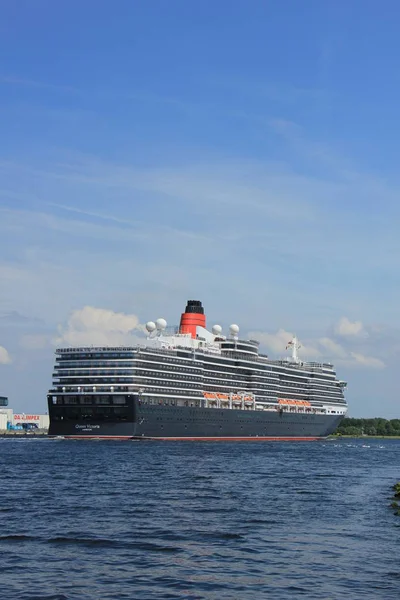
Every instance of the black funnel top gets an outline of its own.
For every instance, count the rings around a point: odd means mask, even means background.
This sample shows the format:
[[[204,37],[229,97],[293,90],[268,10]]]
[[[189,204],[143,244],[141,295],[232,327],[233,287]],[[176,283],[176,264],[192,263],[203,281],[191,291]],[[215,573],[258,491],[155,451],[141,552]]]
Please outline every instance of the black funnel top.
[[[188,300],[185,312],[186,313],[204,314],[204,309],[202,305],[201,301],[193,300]]]

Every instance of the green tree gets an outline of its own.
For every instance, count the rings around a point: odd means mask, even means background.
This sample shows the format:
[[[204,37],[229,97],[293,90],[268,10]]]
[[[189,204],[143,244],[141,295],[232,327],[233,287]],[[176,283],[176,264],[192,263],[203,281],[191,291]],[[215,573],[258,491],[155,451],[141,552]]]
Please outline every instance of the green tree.
[[[358,436],[363,434],[371,436],[400,436],[400,419],[387,420],[387,419],[377,417],[377,418],[362,419],[360,418],[346,418],[342,420],[336,432],[337,433],[343,435]]]

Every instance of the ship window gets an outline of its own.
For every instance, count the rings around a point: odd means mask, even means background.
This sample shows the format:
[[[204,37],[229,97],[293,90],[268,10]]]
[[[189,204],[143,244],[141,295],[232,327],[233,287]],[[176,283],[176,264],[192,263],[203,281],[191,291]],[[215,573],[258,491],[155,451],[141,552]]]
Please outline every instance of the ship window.
[[[113,399],[113,404],[116,405],[121,405],[126,404],[126,400],[125,396],[114,396]]]
[[[82,396],[80,399],[80,404],[89,405],[93,403],[93,400],[91,396]]]
[[[106,404],[110,404],[111,403],[110,398],[108,395],[103,395],[105,396],[97,396],[95,400],[96,404],[100,404],[101,405]]]
[[[65,396],[64,399],[64,404],[70,405],[74,405],[78,404],[78,398],[75,396]]]

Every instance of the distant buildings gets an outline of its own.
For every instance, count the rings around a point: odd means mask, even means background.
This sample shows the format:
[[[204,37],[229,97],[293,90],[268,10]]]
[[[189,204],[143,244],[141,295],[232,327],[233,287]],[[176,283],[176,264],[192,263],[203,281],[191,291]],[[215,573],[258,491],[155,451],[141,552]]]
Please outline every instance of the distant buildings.
[[[0,396],[0,431],[16,429],[35,430],[33,429],[47,430],[49,426],[49,416],[46,414],[28,414],[22,413],[14,414],[12,408],[8,408],[8,398],[4,396]]]

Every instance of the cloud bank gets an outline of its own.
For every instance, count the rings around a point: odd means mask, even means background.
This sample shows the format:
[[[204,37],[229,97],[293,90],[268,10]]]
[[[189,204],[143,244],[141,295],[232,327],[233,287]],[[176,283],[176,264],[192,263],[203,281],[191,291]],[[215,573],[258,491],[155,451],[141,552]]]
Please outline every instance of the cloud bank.
[[[107,346],[128,345],[136,343],[140,338],[139,333],[143,331],[143,326],[140,325],[138,317],[133,314],[127,314],[106,309],[89,306],[85,306],[84,308],[73,311],[66,324],[58,326],[58,335],[53,342],[60,346],[88,346],[92,345],[99,346]]]
[[[335,326],[334,329],[336,335],[344,337],[355,336],[359,336],[365,333],[364,327],[362,321],[351,321],[346,317],[342,317]]]
[[[9,364],[12,362],[9,354],[5,347],[1,346],[0,347],[0,364],[7,365],[5,364]]]
[[[305,360],[331,362],[338,366],[344,366],[350,368],[383,369],[386,365],[383,359],[365,353],[375,341],[370,339],[371,344],[365,344],[365,339],[370,337],[361,321],[352,322],[344,316],[332,328],[336,335],[336,339],[326,336],[311,338],[305,338],[304,343],[300,342],[301,346],[299,356]],[[280,328],[276,333],[269,333],[258,331],[253,331],[249,334],[251,338],[259,340],[262,346],[275,357],[280,357],[287,354],[286,348],[288,341],[292,339],[293,333]],[[377,345],[374,350],[382,350],[382,346]],[[362,334],[362,340],[357,340]],[[361,342],[361,350],[359,347]]]

